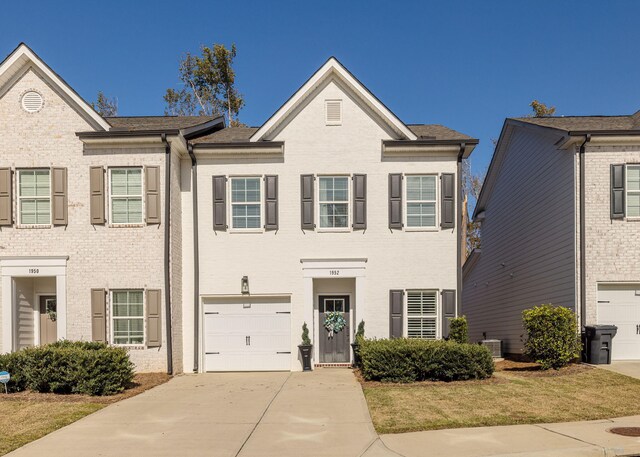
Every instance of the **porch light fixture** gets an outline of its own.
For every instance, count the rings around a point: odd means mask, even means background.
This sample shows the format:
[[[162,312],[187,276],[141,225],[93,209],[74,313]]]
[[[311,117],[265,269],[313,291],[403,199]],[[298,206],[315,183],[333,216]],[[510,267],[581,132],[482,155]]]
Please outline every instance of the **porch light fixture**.
[[[248,295],[249,293],[249,283],[248,276],[243,276],[241,280],[241,293],[244,295]]]

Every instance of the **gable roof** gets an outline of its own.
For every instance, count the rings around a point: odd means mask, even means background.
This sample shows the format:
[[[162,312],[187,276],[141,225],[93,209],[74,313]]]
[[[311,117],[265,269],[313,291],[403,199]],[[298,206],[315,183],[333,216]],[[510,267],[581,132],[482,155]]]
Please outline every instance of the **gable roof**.
[[[58,88],[67,101],[76,107],[81,114],[98,130],[108,131],[111,125],[101,116],[69,85],[54,71],[32,50],[24,43],[20,43],[17,48],[4,59],[0,64],[0,88],[11,82],[15,77],[19,76],[24,69],[30,66],[34,68],[52,84]]]
[[[267,140],[269,135],[299,106],[306,101],[313,91],[330,77],[336,77],[343,83],[384,121],[388,124],[391,129],[396,133],[397,139],[416,140],[417,136],[390,110],[376,97],[334,57],[330,57],[282,106],[251,136],[250,141],[253,142]]]
[[[202,124],[213,120],[215,116],[117,116],[113,117],[104,117],[112,127],[109,131],[128,131],[133,132],[137,131],[158,130],[180,130]]]
[[[259,127],[228,127],[205,136],[200,137],[191,141],[194,144],[210,144],[233,143],[245,143],[249,142],[251,137],[259,130]],[[406,126],[416,135],[418,141],[426,139],[433,140],[456,140],[465,141],[465,140],[478,141],[471,137],[444,126],[435,124],[410,124]]]
[[[535,117],[513,118],[515,120],[544,127],[552,128],[569,132],[578,131],[625,131],[640,130],[640,111],[630,115],[603,116],[599,115],[595,116],[565,116],[543,117]]]

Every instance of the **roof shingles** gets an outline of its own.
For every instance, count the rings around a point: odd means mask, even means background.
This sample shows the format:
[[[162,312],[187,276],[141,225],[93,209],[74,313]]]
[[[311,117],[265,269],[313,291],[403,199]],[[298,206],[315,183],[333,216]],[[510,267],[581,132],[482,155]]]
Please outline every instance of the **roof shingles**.
[[[214,116],[137,116],[129,117],[120,116],[116,117],[105,117],[106,120],[112,127],[111,131],[129,131],[168,130],[178,130],[194,126],[205,123],[214,119]]]
[[[613,131],[636,130],[640,129],[640,110],[632,115],[612,116],[569,116],[547,117],[534,117],[514,118],[514,120],[547,127],[568,131]]]

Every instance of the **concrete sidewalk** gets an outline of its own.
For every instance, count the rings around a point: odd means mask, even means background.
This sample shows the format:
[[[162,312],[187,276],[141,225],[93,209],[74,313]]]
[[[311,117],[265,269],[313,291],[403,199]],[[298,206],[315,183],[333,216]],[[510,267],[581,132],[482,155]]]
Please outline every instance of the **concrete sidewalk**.
[[[640,455],[640,438],[626,437],[606,432],[613,427],[640,427],[640,415],[617,419],[569,423],[488,427],[443,430],[390,435],[382,435],[380,439],[387,449],[392,450],[404,457],[444,456],[453,457],[482,457],[486,456],[505,457],[562,457],[623,456]],[[365,457],[381,457],[385,455],[376,450]]]

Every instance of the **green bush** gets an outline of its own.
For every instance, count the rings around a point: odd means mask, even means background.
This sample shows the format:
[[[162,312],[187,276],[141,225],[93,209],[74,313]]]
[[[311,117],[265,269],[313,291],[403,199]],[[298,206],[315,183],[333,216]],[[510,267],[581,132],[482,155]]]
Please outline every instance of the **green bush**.
[[[468,325],[467,320],[465,316],[460,316],[462,317],[457,317],[450,320],[449,340],[460,343],[469,343],[468,332]]]
[[[558,369],[569,364],[579,356],[581,349],[581,342],[578,335],[577,319],[573,311],[568,308],[560,306],[556,307],[550,304],[545,304],[523,311],[523,322],[527,335],[524,347],[526,355],[541,365],[542,369],[546,370],[551,368]]]
[[[390,382],[411,382],[427,380],[434,380],[448,381],[489,378],[493,373],[494,365],[492,357],[488,349],[480,345],[462,344],[451,341],[427,340],[399,338],[395,339],[363,339],[360,344],[361,369],[363,377],[367,380]]]
[[[311,341],[309,337],[309,331],[306,322],[304,322],[302,328],[302,336],[301,334],[302,343],[300,343],[304,346],[308,346],[311,345]]]
[[[103,343],[62,341],[47,345],[23,349],[13,353],[0,355],[0,371],[7,371],[12,375],[7,387],[14,392],[27,389],[46,393],[50,392],[64,394],[76,393],[94,395],[110,395],[123,391],[133,379],[133,364],[124,348],[110,347]]]

